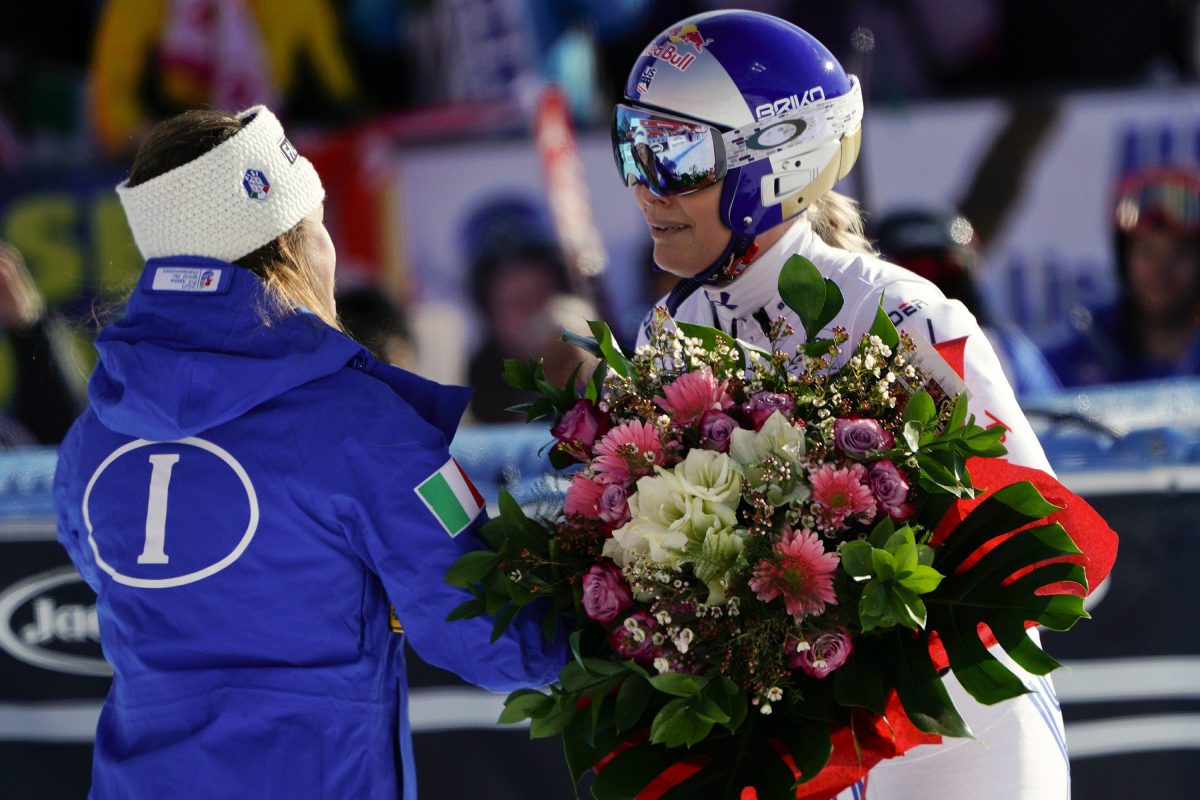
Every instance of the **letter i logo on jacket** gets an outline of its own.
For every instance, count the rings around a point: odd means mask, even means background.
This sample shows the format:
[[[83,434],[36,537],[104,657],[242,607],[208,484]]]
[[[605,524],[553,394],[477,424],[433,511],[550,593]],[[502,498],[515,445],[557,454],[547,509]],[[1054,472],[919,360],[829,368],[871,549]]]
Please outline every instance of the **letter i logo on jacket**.
[[[415,487],[416,493],[451,537],[455,537],[470,525],[483,509],[485,504],[482,496],[456,461],[452,457],[439,469]]]

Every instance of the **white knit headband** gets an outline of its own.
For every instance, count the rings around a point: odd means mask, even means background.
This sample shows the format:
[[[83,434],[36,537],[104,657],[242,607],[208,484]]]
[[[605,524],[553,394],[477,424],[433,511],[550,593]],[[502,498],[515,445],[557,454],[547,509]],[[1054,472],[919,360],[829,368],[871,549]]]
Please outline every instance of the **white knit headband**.
[[[137,245],[144,258],[181,255],[199,255],[231,262],[252,252],[294,227],[324,200],[325,191],[311,162],[299,155],[286,136],[277,118],[263,105],[238,113],[238,120],[251,120],[230,138],[198,158],[131,188],[127,180],[116,186]]]

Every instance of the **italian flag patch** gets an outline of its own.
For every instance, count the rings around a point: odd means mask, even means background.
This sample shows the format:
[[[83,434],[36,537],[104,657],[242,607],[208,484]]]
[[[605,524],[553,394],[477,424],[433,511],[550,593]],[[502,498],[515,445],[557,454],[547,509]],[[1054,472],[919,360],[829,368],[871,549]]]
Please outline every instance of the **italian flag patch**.
[[[451,537],[455,537],[470,525],[483,509],[485,504],[483,497],[456,461],[452,457],[442,467],[419,484],[414,490]]]

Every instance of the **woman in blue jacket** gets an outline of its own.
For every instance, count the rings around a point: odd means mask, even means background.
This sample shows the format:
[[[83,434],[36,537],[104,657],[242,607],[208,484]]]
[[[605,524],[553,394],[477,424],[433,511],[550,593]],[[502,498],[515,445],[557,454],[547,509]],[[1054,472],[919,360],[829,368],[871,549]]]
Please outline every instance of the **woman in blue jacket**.
[[[446,450],[469,394],[379,363],[338,329],[333,297],[334,249],[320,218],[324,192],[313,166],[295,151],[272,112],[260,106],[237,115],[190,111],[152,130],[118,191],[146,266],[123,317],[97,337],[100,362],[88,386],[91,403],[61,447],[55,487],[59,538],[98,597],[102,644],[115,676],[97,728],[91,798],[397,798],[417,798],[405,700],[404,637],[428,661],[494,691],[549,683],[563,660],[562,647],[544,644],[535,620],[518,619],[502,640],[489,647],[490,623],[483,618],[446,624],[445,615],[468,596],[442,581],[448,565],[476,544],[483,501]]]

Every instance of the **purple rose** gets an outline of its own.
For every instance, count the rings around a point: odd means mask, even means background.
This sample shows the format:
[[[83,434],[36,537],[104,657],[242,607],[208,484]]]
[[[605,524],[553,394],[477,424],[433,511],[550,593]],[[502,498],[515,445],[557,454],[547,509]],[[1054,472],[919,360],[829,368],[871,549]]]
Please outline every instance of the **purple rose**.
[[[799,668],[809,676],[820,679],[844,665],[853,649],[852,641],[847,631],[841,627],[834,630],[822,633],[809,643],[803,651],[797,652],[799,642],[789,638],[789,652],[788,661],[791,668]]]
[[[890,460],[881,460],[871,466],[869,474],[869,483],[873,494],[879,506],[895,519],[905,519],[913,513],[913,507],[907,501],[911,487],[904,476]]]
[[[882,428],[878,422],[872,419],[854,418],[837,418],[834,424],[834,437],[837,447],[849,455],[861,458],[866,456],[869,451],[880,451],[890,449],[894,443],[894,438],[891,433]]]
[[[743,410],[750,416],[756,431],[760,430],[767,420],[775,411],[780,411],[786,418],[793,411],[795,404],[793,398],[788,394],[767,392],[755,393],[743,406]]]
[[[582,579],[582,603],[588,617],[602,624],[611,623],[626,609],[632,605],[632,595],[619,569],[612,565],[592,565]]]
[[[738,428],[737,422],[730,416],[720,411],[710,410],[704,414],[700,421],[700,431],[702,439],[702,443],[705,448],[721,452],[728,452],[732,431]]]
[[[598,503],[599,518],[614,528],[624,525],[630,518],[630,514],[627,499],[627,491],[624,486],[617,484],[608,484],[600,496]]]
[[[551,430],[552,435],[564,445],[567,452],[584,462],[589,458],[587,450],[612,427],[608,416],[600,411],[592,401],[587,399],[580,399],[567,411],[562,416]]]
[[[608,641],[610,646],[620,657],[634,660],[644,666],[649,666],[657,655],[657,648],[651,639],[656,626],[654,619],[645,611],[635,611],[620,625],[611,631]]]

